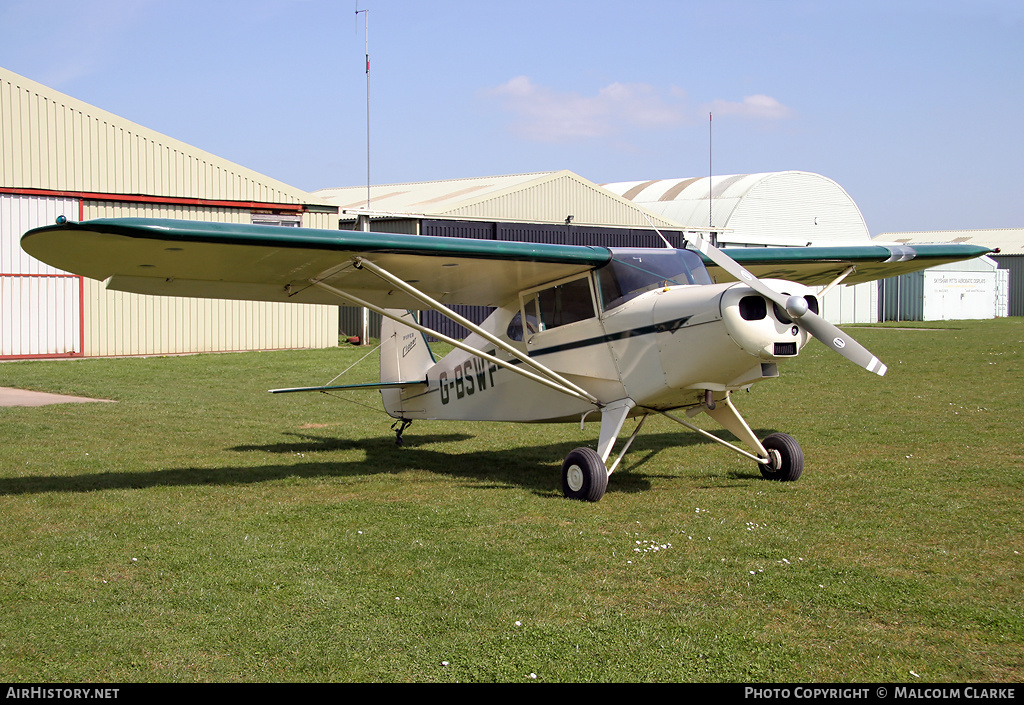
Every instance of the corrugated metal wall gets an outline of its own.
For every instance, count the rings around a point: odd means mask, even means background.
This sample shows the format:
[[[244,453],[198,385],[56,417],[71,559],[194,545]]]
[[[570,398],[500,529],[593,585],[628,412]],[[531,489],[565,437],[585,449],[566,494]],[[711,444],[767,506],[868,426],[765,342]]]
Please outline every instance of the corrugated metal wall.
[[[328,306],[147,296],[106,290],[100,282],[85,279],[84,302],[84,355],[92,356],[140,355],[297,348],[330,347],[337,345],[337,308]]]
[[[0,112],[3,128],[0,132],[0,185],[67,191],[127,194],[157,194],[163,196],[295,204],[303,202],[300,191],[65,95],[0,67]]]
[[[821,314],[829,321],[836,324],[867,323],[873,323],[878,321],[876,314],[878,307],[877,297],[878,291],[874,281],[861,284],[853,285],[841,285],[834,288],[821,300]]]
[[[723,245],[800,245],[839,241],[867,242],[870,237],[862,215],[853,200],[837,183],[821,175],[807,172],[779,172],[605,184],[605,188],[626,197],[644,207],[688,227],[706,227],[710,224],[730,230],[719,239]]]
[[[1012,271],[1008,279],[997,269],[992,268],[992,259],[984,257],[978,259],[944,265],[917,272],[878,281],[878,317],[884,321],[907,321],[981,319],[1009,315],[1021,315],[1013,313],[1012,298],[1007,295],[1013,282]]]
[[[76,199],[0,194],[0,357],[15,357],[76,355],[95,356],[166,354],[237,350],[330,347],[337,344],[338,327],[336,307],[311,305],[145,296],[107,290],[102,283],[61,272],[27,255],[19,246],[21,234],[32,228],[53,223],[59,214],[78,218],[79,205]],[[248,211],[225,208],[199,208],[179,205],[129,204],[110,202],[84,202],[85,217],[160,217],[227,222],[245,222],[251,217]]]
[[[251,223],[254,215],[249,209],[228,207],[197,206],[177,203],[129,203],[112,200],[85,200],[82,205],[83,219],[126,217],[161,218],[215,222]],[[302,215],[302,227],[333,229],[330,214],[309,212]]]
[[[0,193],[0,227],[5,236],[0,243],[0,272],[14,274],[52,275],[64,273],[31,257],[20,248],[20,236],[27,230],[38,226],[54,224],[57,216],[68,214],[78,218],[78,199],[66,198],[42,197]]]
[[[237,350],[330,347],[338,344],[337,307],[313,305],[147,296],[107,290],[101,283],[86,279],[84,293],[85,315],[85,356],[133,355]],[[229,208],[207,208],[168,204],[144,204],[93,201],[83,204],[85,219],[116,217],[146,217],[225,222],[249,222],[251,215],[248,211]]]
[[[1008,270],[1008,297],[1007,308],[1009,316],[1024,316],[1024,255],[999,255],[991,257],[998,263],[999,270]]]
[[[868,228],[860,211],[850,196],[835,182],[820,175],[794,172],[784,172],[766,178],[756,183],[742,199],[728,222],[728,227],[745,236],[751,235],[765,242],[786,242],[795,236],[804,235],[807,241],[816,243],[840,241],[861,244],[869,242]],[[804,226],[797,229],[794,224]]]
[[[549,224],[483,221],[459,221],[426,219],[421,221],[421,233],[425,235],[526,242],[536,242],[605,247],[662,247],[665,243],[649,228],[635,228],[587,226],[579,226],[571,224]],[[684,237],[681,231],[661,230],[662,234],[675,246],[682,247]]]
[[[622,227],[650,227],[635,205],[567,171],[552,173],[515,189],[502,191],[444,211],[446,217],[471,220],[492,220],[502,222],[535,222],[560,223],[571,214],[577,223],[600,224],[612,224]]]
[[[64,273],[29,256],[19,246],[21,234],[32,227],[53,223],[57,216],[66,212],[77,214],[78,201],[68,198],[46,198],[0,194],[0,357],[73,356],[82,354],[82,278]]]
[[[81,277],[53,275],[13,277],[2,275],[0,279],[0,358],[77,356],[81,354]]]
[[[923,307],[924,283],[924,272],[914,272],[906,275],[879,280],[877,284],[879,293],[878,298],[878,321],[921,321],[924,317]]]
[[[339,336],[350,337],[355,336],[361,338],[361,342],[365,344],[369,338],[379,338],[381,330],[381,314],[358,307],[350,306],[339,306]],[[366,320],[364,325],[364,311],[366,316]]]

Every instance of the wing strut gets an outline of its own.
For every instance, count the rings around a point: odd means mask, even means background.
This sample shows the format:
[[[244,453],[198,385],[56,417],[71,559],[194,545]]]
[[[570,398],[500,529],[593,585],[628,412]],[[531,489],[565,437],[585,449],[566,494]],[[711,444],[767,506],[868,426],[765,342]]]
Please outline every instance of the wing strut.
[[[822,298],[845,279],[849,275],[856,271],[856,265],[851,265],[844,270],[838,277],[828,284],[825,288],[820,291],[817,295]]]
[[[600,407],[601,403],[589,393],[576,391],[575,385],[569,386],[518,367],[509,361],[505,361],[466,344],[461,341],[445,336],[418,323],[405,319],[401,319],[383,308],[375,305],[320,281],[310,279],[311,284],[355,305],[367,308],[383,316],[399,322],[420,332],[434,337],[441,341],[452,345],[480,358],[510,370],[520,375],[563,393],[580,399]],[[451,318],[452,312],[444,307],[439,313]],[[500,348],[509,352],[508,345],[501,344]]]
[[[466,328],[506,352],[515,357],[538,373],[572,390],[592,403],[599,404],[598,400],[585,390],[542,364],[508,345],[503,341],[399,278],[375,264],[361,257],[355,258],[356,268],[364,268],[417,299],[432,309]]]

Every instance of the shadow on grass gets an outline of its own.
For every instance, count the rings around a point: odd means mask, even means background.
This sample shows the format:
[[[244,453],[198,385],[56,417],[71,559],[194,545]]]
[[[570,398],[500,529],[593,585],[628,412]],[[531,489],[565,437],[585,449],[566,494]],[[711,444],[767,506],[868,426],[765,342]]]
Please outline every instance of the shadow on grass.
[[[481,487],[519,486],[542,496],[562,496],[560,472],[561,459],[580,443],[568,442],[518,448],[460,453],[429,449],[435,444],[455,444],[475,438],[467,434],[414,435],[405,437],[403,446],[396,446],[393,436],[351,439],[291,433],[295,440],[291,442],[233,447],[227,450],[242,453],[263,453],[296,456],[357,450],[365,454],[360,460],[313,459],[256,466],[222,467],[194,467],[132,472],[105,472],[68,476],[40,476],[0,479],[0,496],[54,492],[78,493],[115,489],[142,489],[150,487],[247,485],[290,478],[354,477],[419,470],[457,478],[468,478]],[[661,433],[639,437],[609,480],[608,492],[636,493],[650,489],[652,479],[679,477],[675,474],[644,472],[644,468],[665,449],[707,444],[711,442],[691,434]],[[750,473],[730,473],[727,478],[745,482],[761,478],[752,466]],[[721,437],[728,438],[729,434],[721,431]]]

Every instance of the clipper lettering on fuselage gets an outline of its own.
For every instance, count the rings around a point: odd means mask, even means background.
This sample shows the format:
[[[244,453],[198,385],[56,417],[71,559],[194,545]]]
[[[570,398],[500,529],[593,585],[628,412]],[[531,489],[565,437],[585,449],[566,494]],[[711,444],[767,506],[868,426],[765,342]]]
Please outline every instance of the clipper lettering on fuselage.
[[[404,358],[416,345],[417,333],[410,333],[403,336],[403,342],[402,357]]]
[[[494,375],[497,370],[497,365],[478,358],[474,357],[453,368],[452,372],[446,371],[441,372],[438,377],[442,404],[448,404],[454,399],[459,400],[472,395],[486,391],[494,387]]]

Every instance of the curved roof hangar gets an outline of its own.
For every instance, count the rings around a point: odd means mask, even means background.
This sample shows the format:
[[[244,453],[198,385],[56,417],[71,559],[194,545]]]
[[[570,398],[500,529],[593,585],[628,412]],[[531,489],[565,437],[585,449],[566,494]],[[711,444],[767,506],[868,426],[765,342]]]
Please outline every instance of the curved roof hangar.
[[[624,182],[601,185],[606,189],[685,227],[694,228],[711,228],[719,231],[718,242],[723,245],[792,246],[866,243],[870,241],[870,234],[859,208],[847,192],[834,181],[819,174],[798,171]]]

